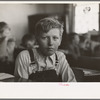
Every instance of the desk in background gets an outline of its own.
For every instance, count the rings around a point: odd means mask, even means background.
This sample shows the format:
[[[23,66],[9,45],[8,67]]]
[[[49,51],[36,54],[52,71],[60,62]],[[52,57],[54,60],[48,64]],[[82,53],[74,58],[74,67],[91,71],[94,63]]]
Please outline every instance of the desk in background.
[[[82,70],[84,74],[84,76],[82,82],[100,82],[100,70],[94,70],[82,68],[77,68],[75,69]]]

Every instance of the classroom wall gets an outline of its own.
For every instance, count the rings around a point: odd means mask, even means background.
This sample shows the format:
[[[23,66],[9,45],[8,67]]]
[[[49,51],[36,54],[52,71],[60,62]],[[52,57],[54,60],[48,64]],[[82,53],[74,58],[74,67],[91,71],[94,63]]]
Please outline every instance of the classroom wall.
[[[31,15],[43,13],[62,13],[64,9],[64,6],[59,4],[60,5],[56,4],[55,5],[53,4],[54,5],[50,4],[0,4],[0,21],[4,21],[8,23],[10,25],[12,34],[16,37],[16,41],[17,45],[19,45],[21,41],[22,36],[27,33],[28,33],[28,16]]]

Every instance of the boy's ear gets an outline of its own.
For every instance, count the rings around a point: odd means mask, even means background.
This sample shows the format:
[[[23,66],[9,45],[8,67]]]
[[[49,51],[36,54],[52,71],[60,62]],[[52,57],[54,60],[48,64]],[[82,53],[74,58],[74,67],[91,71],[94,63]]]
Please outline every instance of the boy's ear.
[[[60,46],[62,40],[62,36],[60,37],[59,46]]]

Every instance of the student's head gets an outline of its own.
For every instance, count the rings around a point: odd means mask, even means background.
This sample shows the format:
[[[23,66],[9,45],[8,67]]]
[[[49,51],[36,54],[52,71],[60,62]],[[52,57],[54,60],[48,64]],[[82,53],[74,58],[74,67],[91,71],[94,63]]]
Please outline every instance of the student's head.
[[[0,38],[4,38],[10,35],[10,29],[7,23],[3,22],[0,22]]]
[[[35,30],[35,34],[37,42],[39,46],[39,49],[43,55],[48,56],[49,56],[55,53],[60,45],[61,43],[62,36],[63,30],[63,25],[57,20],[53,18],[49,17],[47,18],[45,18],[39,21],[36,25]]]
[[[73,32],[74,33],[71,33],[68,35],[69,39],[69,41],[75,44],[79,44],[80,39],[78,34]]]
[[[95,47],[94,50],[94,56],[99,57],[100,57],[100,45],[99,45]]]
[[[83,36],[80,36],[80,41],[79,45],[81,49],[86,50],[88,50],[90,47],[90,43],[89,39]]]
[[[21,45],[26,48],[29,49],[33,48],[34,47],[35,39],[34,35],[30,34],[25,34],[22,39],[22,44]]]

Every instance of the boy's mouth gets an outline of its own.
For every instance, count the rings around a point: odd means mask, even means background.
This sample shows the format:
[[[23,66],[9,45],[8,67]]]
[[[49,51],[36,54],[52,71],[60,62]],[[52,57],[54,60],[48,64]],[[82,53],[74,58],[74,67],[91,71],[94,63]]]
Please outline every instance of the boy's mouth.
[[[48,48],[48,50],[52,51],[53,50],[55,49],[53,48]]]

